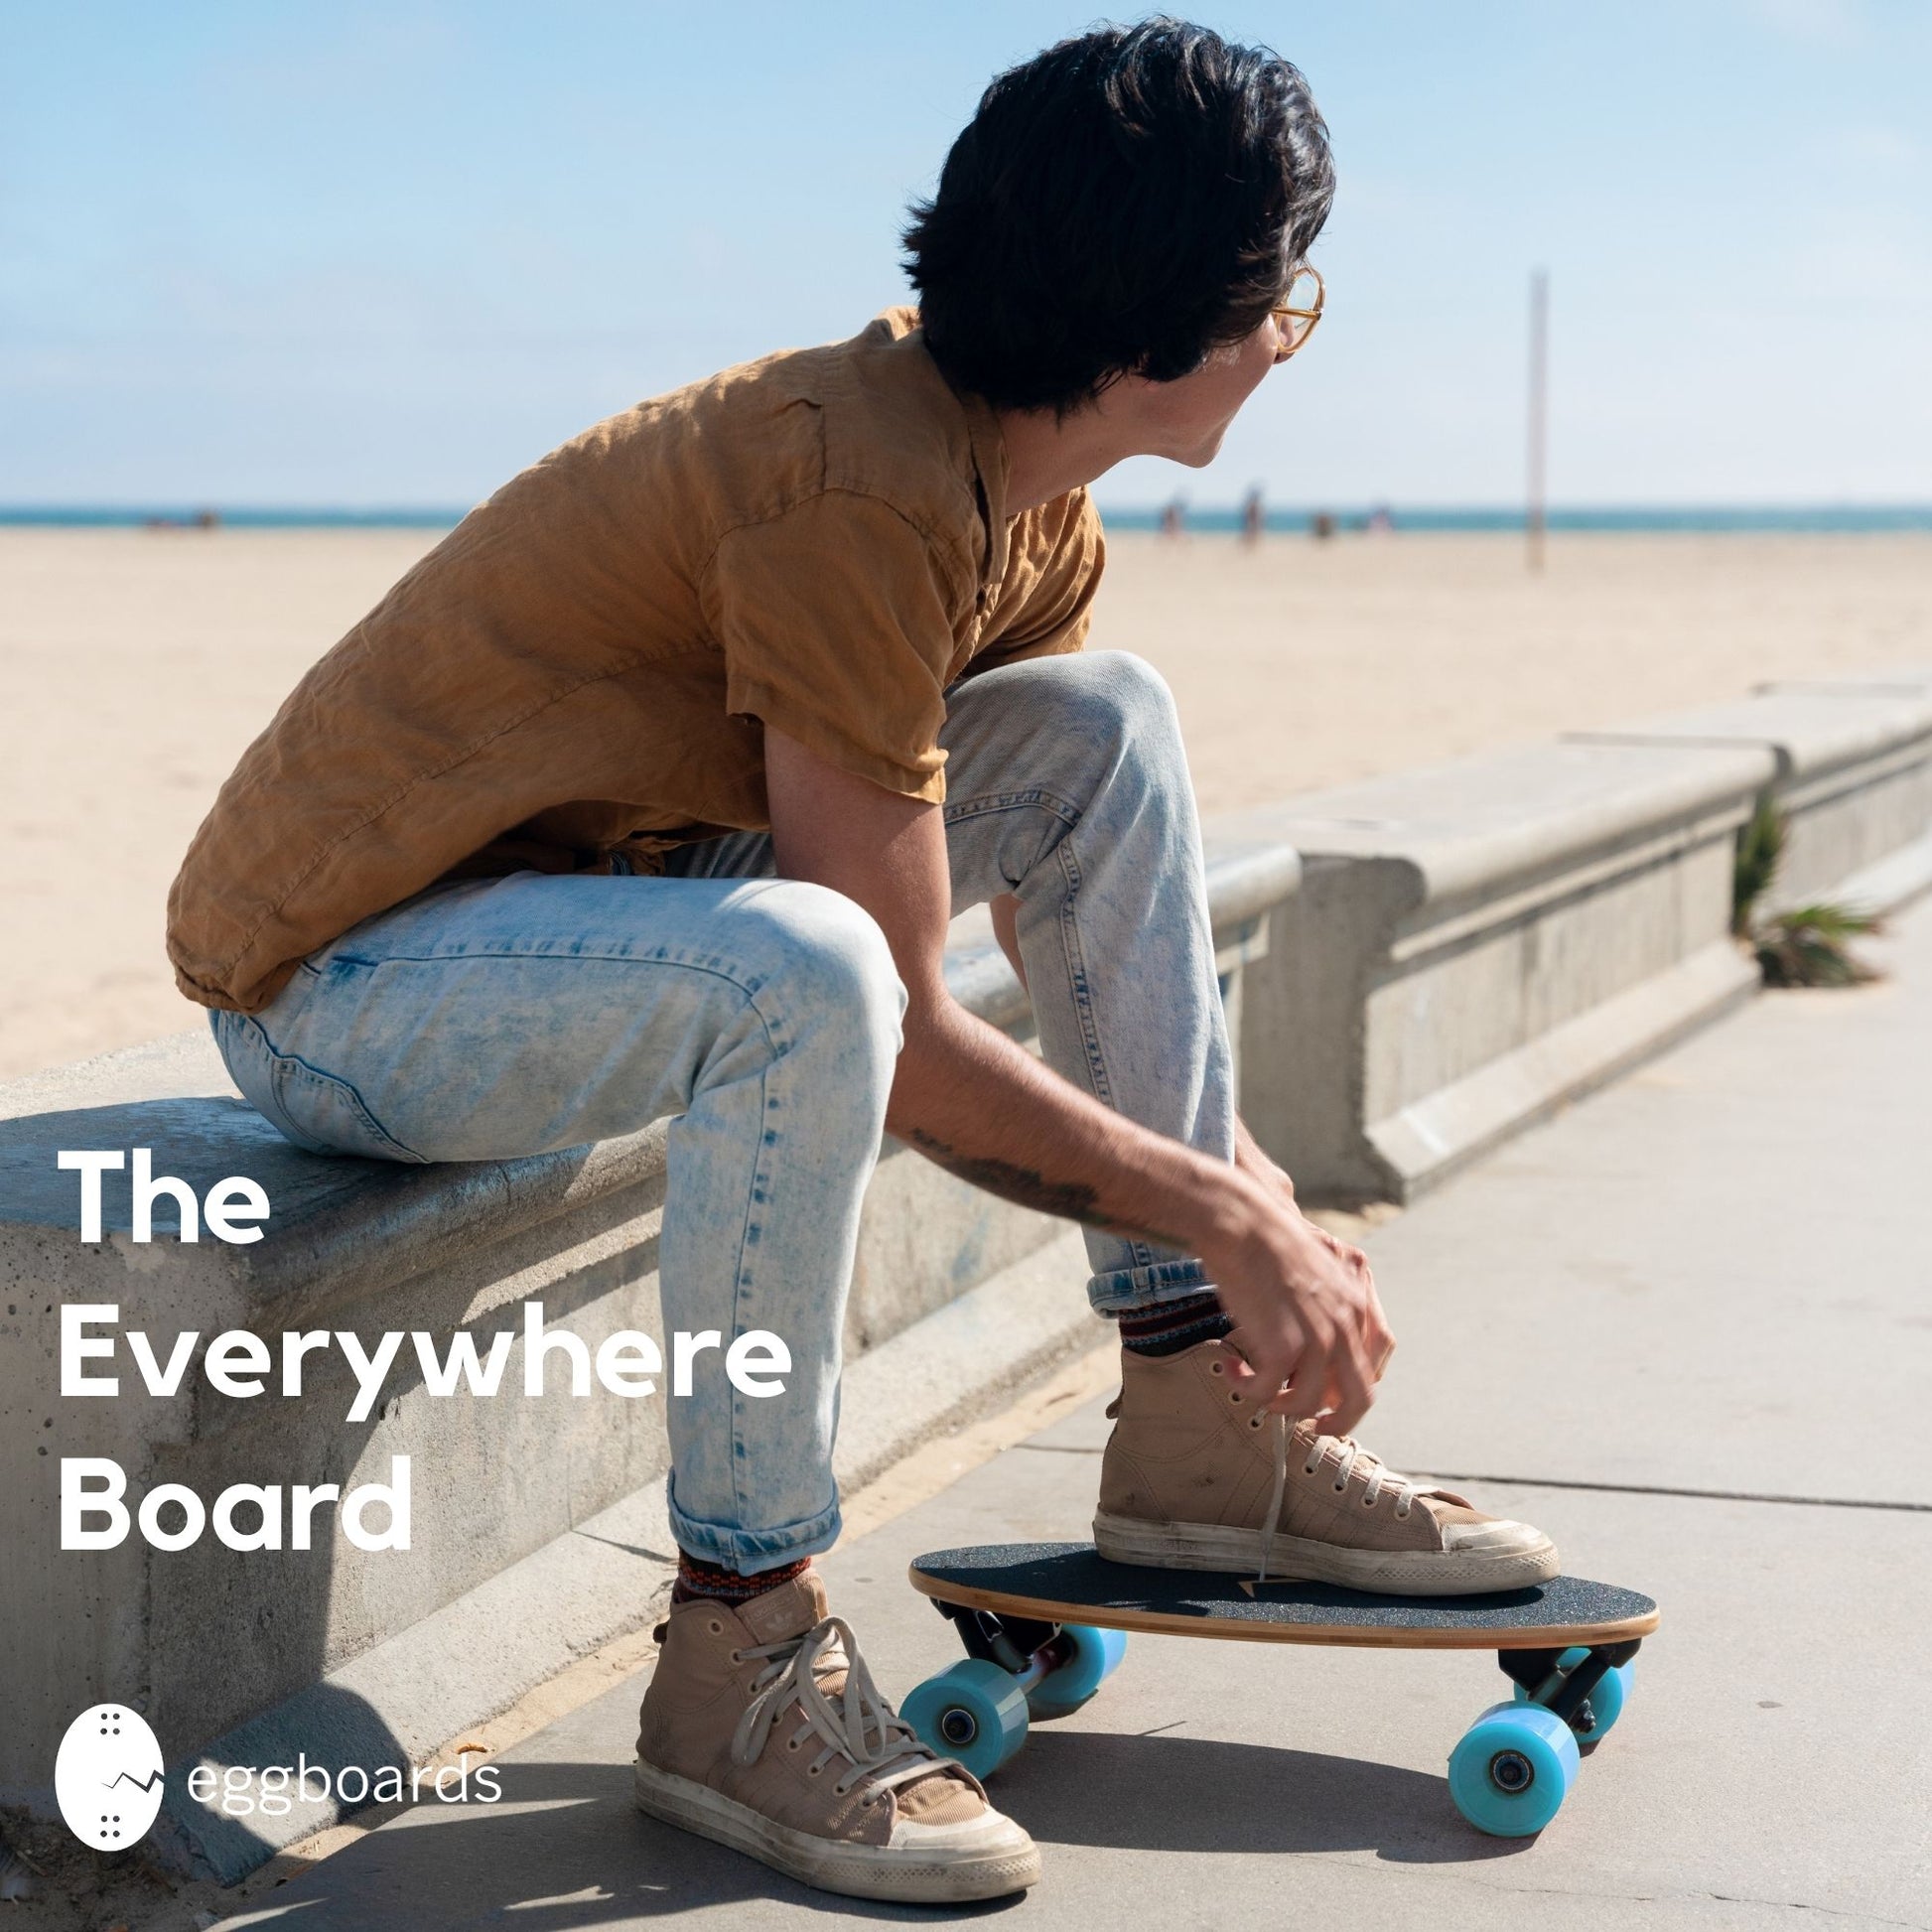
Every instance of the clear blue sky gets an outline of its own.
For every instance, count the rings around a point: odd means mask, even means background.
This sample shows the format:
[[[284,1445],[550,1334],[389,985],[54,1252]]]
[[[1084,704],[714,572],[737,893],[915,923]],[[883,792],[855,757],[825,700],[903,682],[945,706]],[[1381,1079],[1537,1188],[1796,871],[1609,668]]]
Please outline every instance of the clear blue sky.
[[[1073,5],[616,5],[613,0],[182,0],[177,4],[9,0],[0,66],[0,503],[467,504],[577,428],[639,397],[774,346],[844,336],[901,293],[895,231],[994,70],[1096,17]],[[1331,282],[1328,320],[1305,356],[1270,378],[1208,473],[1133,465],[1102,485],[1103,502],[1229,501],[1257,481],[1280,502],[1510,503],[1521,494],[1525,279],[1537,261],[1553,274],[1553,496],[1565,503],[1932,500],[1932,6],[1918,0],[1331,1],[1320,7],[1232,0],[1197,15],[1232,36],[1267,41],[1304,67],[1334,133],[1341,192],[1315,258]]]

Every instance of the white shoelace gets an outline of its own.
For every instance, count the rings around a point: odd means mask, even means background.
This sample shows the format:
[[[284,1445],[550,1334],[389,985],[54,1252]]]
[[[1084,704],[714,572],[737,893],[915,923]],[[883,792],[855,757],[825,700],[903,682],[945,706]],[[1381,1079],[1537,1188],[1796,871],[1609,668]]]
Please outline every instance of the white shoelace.
[[[1374,1506],[1388,1483],[1395,1498],[1394,1513],[1398,1520],[1407,1516],[1426,1485],[1392,1471],[1351,1438],[1320,1435],[1311,1437],[1303,1475],[1315,1475],[1330,1445],[1336,1449],[1334,1491],[1342,1494],[1359,1462],[1365,1483],[1364,1505]],[[1293,1427],[1285,1415],[1273,1415],[1275,1471],[1257,1583],[1266,1583],[1279,1526],[1290,1466],[1289,1449]]]
[[[932,1772],[943,1762],[891,1708],[875,1689],[848,1625],[841,1618],[827,1617],[799,1636],[737,1652],[739,1659],[765,1659],[765,1666],[754,1683],[752,1699],[736,1729],[731,1750],[736,1762],[749,1766],[760,1756],[782,1713],[796,1699],[806,1721],[787,1739],[786,1748],[795,1750],[815,1736],[823,1746],[808,1769],[815,1775],[836,1758],[845,1757],[851,1766],[834,1782],[833,1791],[841,1797],[862,1780],[883,1792]],[[836,1706],[817,1680],[822,1669],[835,1668],[838,1660],[847,1666],[843,1696]]]

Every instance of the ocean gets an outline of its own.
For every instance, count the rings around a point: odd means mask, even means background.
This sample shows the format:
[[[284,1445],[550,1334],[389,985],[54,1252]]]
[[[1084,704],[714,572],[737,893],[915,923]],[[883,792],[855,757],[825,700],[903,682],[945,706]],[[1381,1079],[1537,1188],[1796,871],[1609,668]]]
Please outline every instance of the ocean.
[[[1553,532],[1646,533],[1875,534],[1932,531],[1932,504],[1746,506],[1731,505],[1561,507],[1549,510],[1546,525]],[[465,512],[453,507],[384,507],[374,508],[171,505],[0,505],[0,527],[194,527],[199,523],[238,529],[442,529],[453,527]],[[1386,515],[1395,529],[1419,532],[1521,532],[1526,522],[1521,508],[1396,506],[1267,506],[1264,527],[1272,532],[1307,533],[1316,515],[1330,517],[1339,531],[1364,530],[1375,515]],[[1191,532],[1224,533],[1240,529],[1243,512],[1234,505],[1185,507],[1182,526]],[[1148,506],[1101,503],[1103,519],[1114,530],[1156,530],[1164,511]]]

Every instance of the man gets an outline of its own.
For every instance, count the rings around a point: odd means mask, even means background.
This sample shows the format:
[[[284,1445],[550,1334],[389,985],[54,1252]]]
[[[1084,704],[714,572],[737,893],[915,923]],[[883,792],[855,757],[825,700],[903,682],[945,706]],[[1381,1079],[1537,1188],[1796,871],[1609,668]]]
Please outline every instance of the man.
[[[1392,1474],[1350,1441],[1392,1345],[1363,1256],[1315,1228],[1234,1115],[1191,790],[1169,694],[1136,658],[1081,650],[1103,551],[1085,484],[1133,454],[1205,465],[1242,402],[1314,325],[1320,286],[1304,268],[1333,190],[1325,130],[1294,67],[1160,19],[1067,42],[994,81],[905,237],[921,311],[889,313],[849,342],[741,367],[604,422],[511,482],[418,565],[301,684],[231,777],[189,855],[172,900],[171,953],[243,1093],[300,1146],[405,1162],[502,1159],[580,1144],[672,1115],[660,1279],[666,1326],[781,1332],[795,1360],[787,1398],[758,1402],[717,1387],[672,1409],[670,1512],[682,1557],[661,1657],[643,1704],[635,1792],[642,1807],[833,1890],[924,1901],[996,1895],[1034,1882],[1038,1854],[962,1769],[924,1748],[880,1698],[809,1563],[839,1530],[830,1466],[841,1320],[862,1195],[884,1129],[985,1187],[1087,1224],[1094,1308],[1121,1324],[1124,1384],[1094,1531],[1108,1557],[1447,1591],[1504,1587],[1555,1573],[1548,1539]],[[1044,1063],[952,1003],[941,970],[948,915],[985,900],[1034,1001]]]

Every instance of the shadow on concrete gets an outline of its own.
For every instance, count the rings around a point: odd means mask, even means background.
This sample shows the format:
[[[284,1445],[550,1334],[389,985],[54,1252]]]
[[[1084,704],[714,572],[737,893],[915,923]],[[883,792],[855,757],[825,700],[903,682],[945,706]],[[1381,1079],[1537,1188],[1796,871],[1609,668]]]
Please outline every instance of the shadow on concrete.
[[[373,1932],[406,1923],[416,1932],[456,1932],[508,1916],[530,1932],[568,1932],[764,1901],[834,1918],[923,1922],[987,1917],[1014,1907],[1020,1898],[944,1907],[912,1907],[846,1899],[796,1883],[735,1852],[643,1817],[632,1804],[627,1764],[500,1761],[501,1804],[423,1805],[279,1889],[234,1927],[289,1925],[310,1932]],[[1372,1853],[1402,1863],[1473,1863],[1513,1855],[1531,1842],[1485,1839],[1458,1819],[1441,1777],[1369,1761],[1255,1745],[1173,1737],[1036,1733],[992,1787],[995,1801],[1034,1834],[1045,1855],[1050,1885],[1055,1845],[1165,1853]]]
[[[362,1769],[365,1792],[381,1769],[393,1767],[404,1781],[410,1777],[412,1754],[369,1701],[341,1687],[320,1680],[256,1719],[198,1748],[168,1770],[163,1810],[155,1836],[176,1867],[231,1884],[263,1863],[284,1843],[331,1824],[368,1802],[343,1806],[334,1799],[336,1781],[345,1765]],[[300,1769],[303,1764],[328,1774],[326,1797],[307,1803],[292,1784],[273,1798],[274,1812],[262,1810],[261,1769],[270,1766]],[[197,1764],[207,1760],[216,1767],[212,1796],[205,1802],[190,1794],[187,1780]]]
[[[1277,1747],[1170,1734],[1138,1735],[1035,1730],[1018,1758],[998,1775],[992,1795],[1041,1843],[1170,1853],[1310,1854],[1371,1851],[1385,1861],[1413,1863],[1474,1863],[1509,1856],[1530,1842],[1492,1839],[1475,1832],[1454,1810],[1445,1777],[1367,1760]]]
[[[744,1856],[646,1817],[632,1803],[629,1766],[580,1762],[498,1763],[504,1793],[500,1805],[426,1803],[271,1893],[223,1927],[290,1926],[304,1932],[447,1932],[508,1921],[527,1932],[560,1932],[644,1921],[711,1908],[776,1905],[840,1920],[919,1923],[993,1917],[1023,1902],[1021,1897],[942,1907],[917,1907],[847,1898],[797,1883]]]

